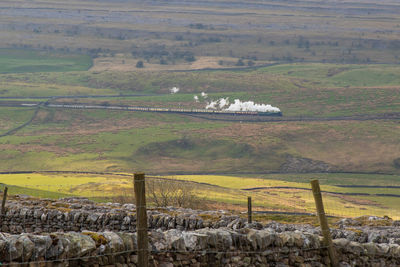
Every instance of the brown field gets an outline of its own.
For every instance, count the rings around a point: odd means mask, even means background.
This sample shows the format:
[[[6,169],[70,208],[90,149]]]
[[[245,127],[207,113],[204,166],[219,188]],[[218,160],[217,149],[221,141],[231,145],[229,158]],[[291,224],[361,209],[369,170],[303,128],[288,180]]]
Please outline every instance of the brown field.
[[[123,55],[117,55],[114,57],[101,57],[94,59],[93,67],[89,70],[94,72],[111,71],[116,72],[120,71],[124,72],[141,71],[163,71],[170,70],[168,71],[178,70],[176,71],[185,70],[199,70],[209,68],[213,69],[226,68],[230,68],[234,69],[238,67],[234,65],[237,63],[237,58],[225,57],[197,57],[196,61],[190,63],[186,63],[182,62],[171,65],[164,65],[153,63],[144,62],[144,68],[140,69],[137,68],[136,65],[139,60],[130,57],[126,57]],[[257,61],[256,66],[268,64],[268,61]],[[219,63],[219,61],[223,61],[225,65],[221,66]]]
[[[236,59],[243,58],[255,61],[296,61],[364,63],[376,62],[399,63],[397,52],[399,32],[398,27],[400,20],[399,3],[392,1],[369,2],[353,0],[339,3],[335,1],[287,1],[283,2],[269,1],[232,1],[194,2],[188,5],[183,1],[176,1],[167,5],[162,2],[101,2],[89,0],[81,1],[43,1],[37,2],[25,0],[14,1],[7,0],[0,2],[1,16],[0,47],[27,48],[89,53],[103,58],[96,61],[95,70],[111,69],[116,70],[131,70],[132,63],[139,59],[149,60],[148,69],[178,69],[210,67],[216,67],[218,58]],[[195,64],[183,64],[184,58],[173,52],[189,52],[197,57],[200,62]],[[164,59],[168,65],[159,64],[160,59]]]

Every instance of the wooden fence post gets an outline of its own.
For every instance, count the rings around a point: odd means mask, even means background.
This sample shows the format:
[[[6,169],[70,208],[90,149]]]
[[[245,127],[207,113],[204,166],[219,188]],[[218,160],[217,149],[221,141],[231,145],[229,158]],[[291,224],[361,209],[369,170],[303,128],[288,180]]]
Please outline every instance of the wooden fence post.
[[[138,255],[138,262],[137,266],[148,267],[148,237],[147,214],[146,206],[145,189],[145,173],[134,173],[134,188],[136,201],[137,223],[136,227],[137,231]]]
[[[3,198],[1,208],[1,215],[4,215],[5,213],[5,205],[7,196],[8,188],[9,187],[5,187],[3,195]]]
[[[248,197],[248,223],[252,223],[252,202],[251,197]]]
[[[333,245],[327,220],[325,213],[323,204],[322,197],[318,180],[313,180],[312,182],[311,180],[312,189],[317,211],[317,213],[319,220],[323,237],[324,246],[328,247],[327,248],[330,260],[330,263],[332,267],[338,267],[339,265]]]

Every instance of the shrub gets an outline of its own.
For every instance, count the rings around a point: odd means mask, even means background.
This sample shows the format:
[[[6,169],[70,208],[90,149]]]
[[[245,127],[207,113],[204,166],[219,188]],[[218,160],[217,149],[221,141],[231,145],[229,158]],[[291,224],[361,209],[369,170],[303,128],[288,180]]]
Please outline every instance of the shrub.
[[[144,65],[143,60],[142,62],[141,60],[137,62],[136,67],[137,68],[144,68]]]

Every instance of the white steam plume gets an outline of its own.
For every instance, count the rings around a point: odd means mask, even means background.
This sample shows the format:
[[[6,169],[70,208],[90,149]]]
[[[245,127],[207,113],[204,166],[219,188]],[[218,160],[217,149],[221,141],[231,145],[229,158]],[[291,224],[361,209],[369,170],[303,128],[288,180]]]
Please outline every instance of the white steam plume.
[[[194,95],[194,98],[195,102],[199,102],[199,97],[196,95]]]
[[[218,105],[218,101],[213,101],[209,102],[208,104],[208,101],[206,107],[204,108],[209,109],[216,109],[217,105]]]
[[[219,103],[219,108],[221,109],[225,107],[227,105],[229,105],[229,99],[228,97],[226,98],[222,98],[218,101]]]
[[[220,99],[215,101],[207,102],[207,104],[206,109],[221,109],[226,106],[229,105],[229,98],[222,98]]]
[[[235,99],[233,103],[227,108],[224,110],[231,111],[249,111],[268,112],[280,112],[280,108],[274,107],[268,104],[257,104],[252,101],[249,101],[243,102],[238,99]]]
[[[175,87],[174,87],[170,89],[170,93],[173,94],[177,93],[181,90],[179,88]]]

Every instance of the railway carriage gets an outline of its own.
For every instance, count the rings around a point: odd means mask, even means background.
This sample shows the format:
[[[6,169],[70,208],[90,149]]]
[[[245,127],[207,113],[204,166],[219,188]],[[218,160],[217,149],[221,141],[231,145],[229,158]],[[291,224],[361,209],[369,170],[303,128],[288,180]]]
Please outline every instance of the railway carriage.
[[[53,104],[45,103],[45,106],[56,108],[84,109],[99,109],[122,110],[136,111],[149,112],[158,112],[192,114],[207,114],[234,115],[239,115],[244,116],[242,115],[253,116],[282,116],[282,112],[269,112],[247,111],[238,111],[218,110],[196,109],[172,108],[143,107],[121,106],[97,105],[87,105],[81,104],[83,105],[71,104]]]

